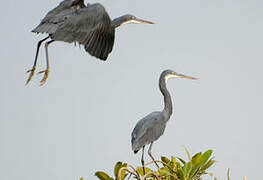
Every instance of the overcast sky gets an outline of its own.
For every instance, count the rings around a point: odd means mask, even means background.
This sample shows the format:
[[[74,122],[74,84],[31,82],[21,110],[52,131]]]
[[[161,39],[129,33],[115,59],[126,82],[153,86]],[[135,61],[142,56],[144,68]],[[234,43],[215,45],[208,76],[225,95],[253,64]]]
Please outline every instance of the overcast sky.
[[[140,164],[141,153],[134,155],[131,149],[130,135],[137,121],[149,113],[163,108],[163,98],[158,88],[158,79],[161,72],[167,68],[201,79],[197,81],[172,79],[168,83],[174,106],[174,113],[168,123],[164,134],[153,146],[153,153],[155,157],[176,155],[185,158],[184,145],[193,153],[213,149],[217,163],[211,171],[220,179],[226,179],[227,168],[231,168],[231,179],[240,180],[246,175],[249,180],[262,179],[262,157],[263,147],[262,134],[263,70],[263,23],[263,2],[259,0],[196,0],[174,1],[126,0],[100,1],[105,7],[112,18],[128,13],[156,22],[156,25],[127,25],[117,29],[114,49],[106,62],[100,61],[72,44],[57,42],[49,46],[50,51],[51,71],[48,81],[42,88],[38,85],[43,75],[35,75],[29,85],[25,87],[25,82],[28,76],[24,73],[32,67],[37,41],[46,36],[34,34],[30,32],[37,25],[47,12],[58,4],[58,0],[35,1],[31,0],[23,1],[10,0],[3,3],[0,13],[1,20],[0,67],[0,180],[22,179],[27,180],[75,180],[80,178],[95,179],[94,174],[97,170],[103,170],[112,175],[114,164],[120,160],[135,166]],[[44,47],[39,53],[39,63],[37,71],[43,70],[45,66]]]

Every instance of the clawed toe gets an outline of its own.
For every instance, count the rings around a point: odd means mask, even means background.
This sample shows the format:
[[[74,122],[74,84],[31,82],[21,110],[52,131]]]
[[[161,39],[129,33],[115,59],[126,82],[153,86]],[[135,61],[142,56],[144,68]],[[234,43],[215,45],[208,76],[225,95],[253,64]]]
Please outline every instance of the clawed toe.
[[[37,73],[40,74],[44,73],[44,76],[40,82],[40,86],[43,86],[45,83],[48,77],[49,73],[49,69],[45,69],[47,70],[44,70]]]
[[[30,73],[30,74],[26,82],[26,85],[29,83],[33,76],[35,72],[35,67],[33,67],[33,68],[27,71],[26,72],[26,73]]]
[[[44,73],[44,76],[40,82],[40,86],[43,86],[45,83],[48,77],[49,73],[49,69],[45,69],[47,70],[44,70],[37,73],[40,74]],[[26,72],[26,73],[30,73],[28,78],[26,82],[26,85],[29,83],[34,75],[35,71],[35,67],[33,67],[33,68],[27,71]]]

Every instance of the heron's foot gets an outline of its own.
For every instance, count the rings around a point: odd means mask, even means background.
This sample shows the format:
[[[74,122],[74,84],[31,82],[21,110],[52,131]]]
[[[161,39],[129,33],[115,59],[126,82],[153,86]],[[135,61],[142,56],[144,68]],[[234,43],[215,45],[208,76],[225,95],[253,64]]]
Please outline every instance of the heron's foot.
[[[38,74],[44,73],[44,76],[40,82],[40,86],[43,86],[45,83],[48,77],[50,71],[49,68],[43,71],[40,71]]]
[[[26,85],[29,83],[33,76],[35,72],[35,68],[36,70],[35,65],[34,67],[26,72],[26,73],[30,73],[30,74],[26,82]]]

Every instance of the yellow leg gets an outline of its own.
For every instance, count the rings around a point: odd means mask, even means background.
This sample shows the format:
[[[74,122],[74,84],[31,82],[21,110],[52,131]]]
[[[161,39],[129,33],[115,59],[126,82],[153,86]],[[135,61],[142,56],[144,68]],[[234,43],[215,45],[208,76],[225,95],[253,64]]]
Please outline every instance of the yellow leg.
[[[49,62],[48,49],[48,45],[53,42],[55,41],[53,40],[46,42],[45,45],[46,58],[46,62],[47,66],[46,70],[40,71],[39,74],[44,73],[44,76],[40,82],[40,86],[43,86],[45,83],[48,77],[50,70]]]
[[[34,64],[32,68],[33,69],[28,70],[27,73],[30,73],[28,78],[26,82],[26,85],[29,83],[33,76],[35,72],[36,68],[37,61],[40,47],[43,41],[47,40],[49,37],[47,37],[43,39],[38,42],[37,49],[35,57]]]
[[[45,83],[48,77],[50,70],[48,66],[47,69],[42,71],[38,72],[38,74],[44,73],[44,76],[40,82],[40,86],[43,86]]]
[[[27,73],[31,73],[30,74],[26,82],[26,85],[30,82],[35,72],[36,66],[35,64],[32,69],[28,70]]]

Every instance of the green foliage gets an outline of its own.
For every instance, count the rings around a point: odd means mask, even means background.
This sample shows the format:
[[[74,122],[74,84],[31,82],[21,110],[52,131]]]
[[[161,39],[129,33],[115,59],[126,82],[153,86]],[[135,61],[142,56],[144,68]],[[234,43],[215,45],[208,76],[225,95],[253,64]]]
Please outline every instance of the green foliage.
[[[101,180],[110,180],[114,179],[112,178],[105,173],[101,171],[99,171],[95,173],[95,177],[96,176]]]
[[[202,176],[207,174],[207,170],[215,163],[214,157],[211,157],[213,150],[208,150],[203,153],[199,152],[192,156],[186,148],[185,148],[189,161],[183,159],[179,157],[175,158],[173,155],[170,159],[164,156],[161,157],[161,161],[156,160],[156,163],[161,163],[162,167],[156,169],[151,169],[147,167],[144,167],[145,173],[144,175],[143,167],[139,166],[140,167],[135,168],[125,163],[117,162],[114,168],[114,177],[110,177],[106,172],[99,171],[94,174],[101,180],[123,180],[132,178],[139,180],[196,180],[200,180]],[[151,162],[146,165],[147,166],[155,162]],[[212,173],[208,173],[212,176]]]
[[[125,178],[128,174],[129,173],[125,173],[127,172],[121,169],[126,169],[127,168],[127,164],[126,163],[118,162],[117,162],[114,169],[114,174],[115,178],[111,177],[107,174],[105,172],[99,171],[95,173],[95,177],[96,176],[101,180],[124,180]],[[121,170],[121,173],[120,171]]]

